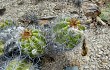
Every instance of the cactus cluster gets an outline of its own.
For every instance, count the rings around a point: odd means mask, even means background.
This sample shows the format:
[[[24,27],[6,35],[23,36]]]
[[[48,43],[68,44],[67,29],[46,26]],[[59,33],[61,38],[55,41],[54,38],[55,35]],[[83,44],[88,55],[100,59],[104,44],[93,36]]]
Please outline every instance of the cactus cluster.
[[[1,37],[3,41],[7,41],[5,43],[5,49],[8,49],[9,47],[9,50],[5,50],[5,52],[10,53],[12,53],[13,50],[14,52],[16,48],[15,44],[19,50],[18,52],[21,52],[20,57],[22,57],[22,54],[27,56],[28,54],[29,58],[30,61],[30,58],[34,60],[38,57],[38,58],[43,56],[41,55],[46,55],[44,54],[48,51],[47,49],[49,49],[49,51],[54,50],[53,48],[52,50],[53,45],[49,46],[48,44],[51,44],[48,42],[52,42],[52,44],[56,44],[57,45],[56,49],[57,48],[63,49],[63,51],[67,50],[71,50],[72,49],[77,45],[79,44],[82,38],[82,33],[80,32],[86,28],[80,24],[81,22],[79,20],[75,19],[71,18],[73,19],[63,19],[63,20],[59,22],[61,23],[48,24],[50,27],[45,28],[45,26],[42,30],[42,26],[38,26],[37,28],[33,28],[37,26],[36,23],[34,27],[31,26],[31,28],[27,27],[26,28],[21,26],[10,26],[10,27],[5,29],[6,28],[3,28],[2,32],[0,32],[0,39]],[[16,70],[27,70],[27,67],[26,69],[22,68],[23,65],[25,67],[26,64],[29,64],[22,61],[21,61],[16,68]],[[16,63],[16,62],[12,60],[11,67],[9,62],[9,65],[6,70],[12,70],[13,67],[12,66],[18,63]],[[2,44],[0,41],[0,44],[1,46]],[[4,27],[4,26],[4,24],[1,26]],[[8,23],[6,22],[5,23],[6,24]],[[11,23],[11,22],[7,22],[9,23]],[[13,42],[14,40],[15,42],[15,43]],[[0,48],[2,47],[0,46]],[[14,45],[15,47],[13,47]],[[1,50],[0,52],[1,54]],[[33,65],[32,63],[31,65]],[[52,52],[53,54],[53,51]],[[30,68],[30,65],[29,66]],[[29,67],[28,69],[29,70]]]

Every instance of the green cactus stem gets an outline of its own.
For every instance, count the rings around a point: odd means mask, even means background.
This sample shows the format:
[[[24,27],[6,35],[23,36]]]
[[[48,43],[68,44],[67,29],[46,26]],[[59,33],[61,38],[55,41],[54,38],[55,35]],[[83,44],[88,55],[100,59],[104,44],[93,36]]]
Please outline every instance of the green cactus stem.
[[[4,54],[3,53],[4,46],[3,41],[0,40],[0,55]]]
[[[18,61],[17,59],[15,59],[11,61],[6,68],[6,70],[14,70],[12,69],[17,70],[30,70],[30,69],[32,65],[33,64],[25,61],[26,60],[22,60]]]
[[[3,20],[5,21],[0,21],[0,29],[2,29],[8,26],[10,26],[14,23],[10,20]]]

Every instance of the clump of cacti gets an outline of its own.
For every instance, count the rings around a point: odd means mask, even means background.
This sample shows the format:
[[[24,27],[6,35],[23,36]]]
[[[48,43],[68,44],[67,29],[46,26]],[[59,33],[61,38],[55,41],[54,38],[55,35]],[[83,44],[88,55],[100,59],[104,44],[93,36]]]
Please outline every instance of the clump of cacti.
[[[2,32],[0,32],[0,37],[4,42],[5,40],[5,44],[4,49],[5,49],[4,53],[8,54],[9,52],[9,56],[12,57],[14,55],[10,55],[12,53],[18,57],[20,56],[20,59],[24,58],[28,58],[25,60],[30,60],[31,62],[36,61],[38,61],[34,59],[39,58],[40,58],[46,54],[47,55],[49,55],[50,54],[45,52],[52,51],[49,53],[53,53],[57,51],[60,52],[73,49],[75,46],[79,44],[82,38],[82,30],[86,29],[84,28],[86,27],[82,26],[80,21],[76,19],[72,18],[68,19],[63,19],[60,23],[48,24],[49,27],[37,26],[36,24],[32,26],[31,25],[30,27],[31,23],[28,28],[27,26],[26,28],[21,26],[14,26],[12,25],[5,29],[4,26],[4,24],[2,25],[3,29],[2,27]],[[20,69],[19,66],[24,66],[26,63],[23,62],[25,61],[21,62],[20,63],[17,68],[17,70],[25,70],[25,69],[21,67]],[[10,68],[6,70],[12,70],[12,67],[9,64]],[[6,24],[10,22],[8,22],[8,21],[4,23]],[[12,64],[16,63],[14,62],[15,63],[10,63]],[[59,49],[61,51],[58,51]],[[16,50],[18,49],[19,51]],[[26,57],[23,56],[25,55]],[[25,64],[20,64],[23,63]],[[57,49],[58,47],[58,50]]]

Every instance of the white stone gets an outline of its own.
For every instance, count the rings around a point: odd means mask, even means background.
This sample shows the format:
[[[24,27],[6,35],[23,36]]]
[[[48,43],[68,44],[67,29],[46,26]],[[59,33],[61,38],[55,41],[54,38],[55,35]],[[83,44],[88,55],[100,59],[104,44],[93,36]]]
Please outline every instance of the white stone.
[[[103,52],[104,51],[99,51],[99,54],[102,54]]]
[[[91,65],[92,68],[96,68],[96,66],[95,65]]]
[[[33,49],[32,52],[33,55],[36,55],[37,54],[37,50],[35,49]]]
[[[22,16],[26,13],[23,12],[20,12],[19,15]]]
[[[100,57],[102,55],[96,54],[97,57]]]
[[[96,46],[99,48],[100,48],[104,47],[101,45]]]
[[[89,67],[87,64],[84,68],[88,69]]]

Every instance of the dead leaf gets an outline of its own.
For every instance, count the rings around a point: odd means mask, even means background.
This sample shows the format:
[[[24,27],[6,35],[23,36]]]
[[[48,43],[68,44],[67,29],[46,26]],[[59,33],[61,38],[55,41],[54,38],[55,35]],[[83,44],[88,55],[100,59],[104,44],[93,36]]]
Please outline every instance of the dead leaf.
[[[88,51],[88,47],[87,49],[85,38],[83,41],[82,52],[81,54],[82,56],[86,56]]]
[[[49,21],[47,20],[40,20],[38,24],[43,25],[48,24]]]

